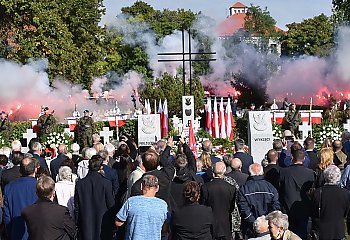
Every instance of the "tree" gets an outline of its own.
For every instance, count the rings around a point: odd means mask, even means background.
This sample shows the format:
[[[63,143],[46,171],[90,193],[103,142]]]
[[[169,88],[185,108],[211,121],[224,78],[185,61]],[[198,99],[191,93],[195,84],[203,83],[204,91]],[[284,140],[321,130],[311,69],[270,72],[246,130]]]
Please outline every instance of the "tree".
[[[270,16],[270,12],[266,9],[262,9],[258,6],[251,5],[248,9],[245,19],[244,28],[249,34],[252,41],[256,45],[259,50],[264,51],[268,51],[268,43],[270,38],[276,39],[281,36],[281,32],[276,29],[275,24],[276,26],[276,21]],[[258,41],[254,41],[252,37],[258,37]]]
[[[64,1],[58,0],[46,1],[0,0],[0,12],[3,16],[0,20],[0,34],[6,38],[3,42],[11,47],[11,52],[7,53],[5,57],[19,62],[24,63],[31,58],[47,58],[49,61],[49,67],[48,72],[51,80],[58,76],[76,83],[81,83],[88,87],[90,86],[93,76],[98,76],[101,74],[96,64],[101,57],[100,35],[102,30],[98,25],[103,9],[101,4],[103,0],[68,0]]]
[[[330,18],[323,14],[322,14],[313,18],[307,19],[300,23],[296,23],[288,24],[287,26],[289,29],[287,33],[284,37],[282,47],[282,51],[284,55],[293,56],[305,55],[328,56],[331,50],[334,46],[334,28]]]
[[[332,0],[333,7],[333,11],[334,17],[335,22],[342,23],[349,23],[350,21],[350,0]]]

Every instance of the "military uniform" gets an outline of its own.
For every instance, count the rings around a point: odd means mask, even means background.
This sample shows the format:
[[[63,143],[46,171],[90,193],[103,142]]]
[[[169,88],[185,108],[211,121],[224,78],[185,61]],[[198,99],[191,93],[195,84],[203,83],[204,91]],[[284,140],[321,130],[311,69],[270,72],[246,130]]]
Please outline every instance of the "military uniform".
[[[350,120],[350,108],[346,108],[348,109],[345,109],[342,115],[343,124],[344,123],[346,123],[349,118]]]
[[[79,144],[81,148],[87,147],[91,147],[92,145],[93,124],[93,119],[89,116],[84,116],[80,118],[78,122],[78,132]]]
[[[40,129],[39,136],[40,140],[44,134],[45,135],[51,132],[51,129],[56,122],[56,121],[55,117],[51,114],[44,114],[39,117],[37,123],[37,125]]]
[[[339,124],[339,116],[338,111],[334,108],[330,109],[327,109],[324,114],[323,119],[326,121],[333,124]]]
[[[284,119],[285,127],[286,129],[291,131],[294,135],[297,133],[299,124],[301,123],[301,114],[296,110],[289,110],[286,114]]]
[[[0,134],[5,140],[10,141],[10,139],[9,139],[11,135],[11,125],[9,120],[7,117],[3,119],[0,119]]]

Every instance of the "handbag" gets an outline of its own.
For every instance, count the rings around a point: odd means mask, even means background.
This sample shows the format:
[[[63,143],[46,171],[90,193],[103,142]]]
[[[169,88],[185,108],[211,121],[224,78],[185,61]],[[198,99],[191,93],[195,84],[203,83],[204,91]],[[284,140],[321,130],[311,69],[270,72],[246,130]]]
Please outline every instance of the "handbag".
[[[318,230],[316,229],[312,229],[310,233],[309,234],[309,239],[312,240],[318,240],[320,239]],[[318,205],[318,220],[320,219],[321,215],[321,208],[322,192],[322,186],[320,189],[320,199]]]

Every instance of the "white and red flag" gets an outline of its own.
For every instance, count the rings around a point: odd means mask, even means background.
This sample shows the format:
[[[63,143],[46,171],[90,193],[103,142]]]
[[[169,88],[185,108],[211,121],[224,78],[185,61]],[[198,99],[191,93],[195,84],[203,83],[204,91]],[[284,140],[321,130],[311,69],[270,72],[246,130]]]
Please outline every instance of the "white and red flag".
[[[234,122],[234,118],[232,112],[231,104],[230,102],[230,98],[228,98],[228,103],[226,107],[225,115],[226,125],[226,129],[227,137],[231,140],[233,140],[233,131],[235,126]]]

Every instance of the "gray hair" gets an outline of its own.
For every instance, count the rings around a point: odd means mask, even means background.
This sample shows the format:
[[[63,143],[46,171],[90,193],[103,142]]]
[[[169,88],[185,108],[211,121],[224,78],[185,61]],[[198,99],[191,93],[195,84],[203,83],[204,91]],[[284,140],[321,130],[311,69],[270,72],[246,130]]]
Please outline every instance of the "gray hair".
[[[7,156],[9,158],[11,154],[12,150],[11,152],[11,148],[7,147],[3,147],[1,150],[2,154]]]
[[[80,149],[80,148],[79,144],[75,143],[74,142],[71,146],[72,152],[74,153],[78,153]]]
[[[341,172],[339,168],[338,167],[334,165],[330,165],[325,169],[323,173],[326,185],[338,185],[340,181],[341,176]]]
[[[213,171],[216,177],[221,177],[219,178],[223,177],[226,171],[226,166],[224,162],[220,161],[218,162],[216,162],[213,167]]]
[[[104,160],[102,161],[106,161],[109,156],[108,151],[106,150],[102,150],[98,152],[98,155]]]
[[[108,153],[109,156],[112,156],[113,155],[115,150],[115,146],[110,143],[107,143],[104,147],[104,148]]]
[[[273,148],[274,150],[279,151],[283,149],[283,144],[281,139],[277,139],[273,140]]]
[[[97,154],[97,152],[95,148],[90,148],[86,149],[86,150],[84,154],[84,158],[87,159],[91,159],[92,156]]]
[[[16,151],[20,151],[22,146],[21,142],[18,140],[14,140],[14,142],[13,140],[11,144],[12,150]]]
[[[250,165],[249,168],[249,172],[250,176],[260,176],[264,175],[263,168],[261,165],[262,164],[256,163],[254,163]]]
[[[145,188],[157,187],[159,186],[158,179],[156,176],[152,175],[145,175],[142,179],[142,186],[143,188],[147,187]]]
[[[268,222],[265,216],[263,215],[259,217],[254,221],[253,226],[254,231],[258,234],[260,234],[266,232],[268,229]]]
[[[42,145],[38,142],[34,142],[33,145],[32,149],[34,150],[32,151],[38,151],[42,150]]]
[[[59,168],[58,179],[60,180],[64,180],[71,181],[72,179],[72,171],[70,167],[66,166],[63,166]]]
[[[282,226],[283,230],[287,230],[289,226],[288,217],[288,215],[286,214],[284,214],[280,211],[274,211],[270,213],[266,216],[266,218],[267,220],[280,229]]]
[[[243,139],[239,138],[238,137],[235,141],[234,139],[234,144],[237,151],[245,149],[244,148],[245,143]]]
[[[342,139],[343,141],[347,141],[350,140],[350,132],[348,131],[344,131],[342,134]]]

